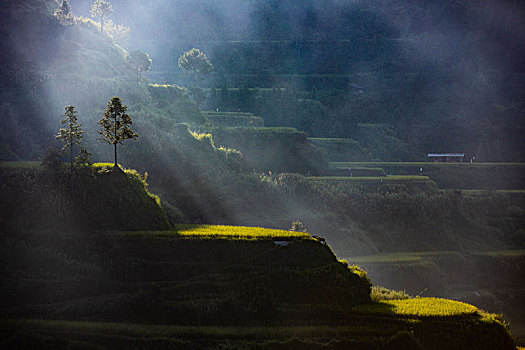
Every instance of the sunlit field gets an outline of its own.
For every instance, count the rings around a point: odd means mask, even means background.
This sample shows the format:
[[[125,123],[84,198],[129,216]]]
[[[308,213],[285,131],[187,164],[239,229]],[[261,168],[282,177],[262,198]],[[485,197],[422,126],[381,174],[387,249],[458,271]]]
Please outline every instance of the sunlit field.
[[[211,225],[180,224],[182,225],[176,225],[174,230],[166,231],[147,231],[127,232],[126,235],[141,236],[145,236],[183,238],[214,239],[243,240],[281,240],[304,239],[311,239],[310,234],[303,232],[291,231],[272,229],[257,227],[233,226]]]
[[[438,317],[463,316],[476,314],[479,310],[474,306],[461,302],[438,298],[415,298],[413,299],[395,300],[381,301],[373,304],[354,307],[353,311],[360,313],[366,313],[392,315],[422,317]]]
[[[93,163],[93,166],[97,168],[112,168],[114,165],[114,163],[104,162],[96,162],[98,163]],[[121,164],[119,164],[117,165],[121,166]]]

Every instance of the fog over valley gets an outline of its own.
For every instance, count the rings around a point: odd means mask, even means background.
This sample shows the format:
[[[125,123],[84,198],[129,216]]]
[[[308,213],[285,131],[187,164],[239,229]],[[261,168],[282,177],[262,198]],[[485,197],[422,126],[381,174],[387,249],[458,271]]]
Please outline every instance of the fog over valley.
[[[2,263],[0,294],[0,346],[10,349],[33,348],[329,349],[515,349],[525,345],[524,283],[525,253],[525,60],[525,2],[518,0],[452,0],[416,2],[405,0],[31,0],[5,0],[0,8],[0,256]]]

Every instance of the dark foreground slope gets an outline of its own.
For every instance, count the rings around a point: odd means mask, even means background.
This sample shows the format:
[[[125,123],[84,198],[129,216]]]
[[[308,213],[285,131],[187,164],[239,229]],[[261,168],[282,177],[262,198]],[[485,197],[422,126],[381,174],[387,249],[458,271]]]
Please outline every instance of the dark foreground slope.
[[[48,161],[46,165],[42,165],[38,162],[9,162],[0,164],[0,231],[13,232],[35,229],[40,230],[55,230],[126,229],[130,230],[147,229],[169,229],[170,225],[168,218],[160,206],[160,199],[148,191],[146,183],[136,171],[111,171],[111,166],[78,166],[72,174],[61,163]]]
[[[156,197],[147,191],[147,185],[135,171],[109,171],[105,165],[79,166],[71,175],[58,163],[47,162],[43,168],[30,162],[4,164],[1,173],[0,265],[1,269],[0,308],[0,347],[9,349],[70,348],[103,349],[221,349],[272,349],[276,348],[339,349],[423,348],[428,349],[514,349],[513,341],[500,318],[480,311],[470,305],[440,299],[424,298],[372,302],[370,281],[363,271],[336,258],[329,246],[314,240],[308,233],[235,226],[183,225],[171,227]]]
[[[345,265],[337,261],[330,249],[310,239],[289,241],[287,246],[280,246],[269,240],[235,240],[181,239],[174,233],[165,236],[128,234],[51,234],[34,233],[18,237],[7,237],[4,255],[9,264],[2,301],[2,312],[4,316],[20,318],[43,318],[96,321],[191,325],[206,325],[323,324],[339,323],[352,306],[369,302],[369,283],[367,279],[351,272]]]
[[[359,269],[338,261],[329,248],[301,233],[293,235],[284,231],[253,236],[241,234],[196,236],[195,232],[230,230],[220,226],[179,225],[174,231],[68,233],[27,231],[23,233],[2,235],[1,261],[3,266],[0,296],[0,322],[1,346],[8,349],[67,348],[100,349],[335,349],[398,349],[513,349],[514,345],[507,330],[497,318],[477,311],[475,307],[454,302],[434,310],[435,300],[425,298],[401,301],[405,309],[393,302],[370,303],[370,281]],[[251,227],[232,230],[253,231]]]

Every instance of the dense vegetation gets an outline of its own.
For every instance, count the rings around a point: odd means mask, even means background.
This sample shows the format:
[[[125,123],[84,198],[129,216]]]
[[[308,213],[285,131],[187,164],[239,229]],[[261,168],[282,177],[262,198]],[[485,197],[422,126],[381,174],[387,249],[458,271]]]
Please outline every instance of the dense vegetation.
[[[523,131],[523,87],[519,78],[523,71],[523,34],[520,24],[524,9],[518,1],[485,1],[481,4],[452,1],[409,3],[394,1],[361,1],[349,2],[306,0],[299,1],[222,1],[220,5],[208,0],[201,0],[190,3],[179,2],[173,8],[178,20],[167,20],[161,12],[168,2],[162,1],[146,11],[159,19],[159,23],[145,31],[139,31],[134,39],[138,45],[148,48],[157,62],[150,75],[153,80],[186,84],[181,71],[172,69],[174,58],[197,43],[214,63],[214,74],[200,84],[214,88],[204,103],[206,109],[249,111],[264,118],[267,126],[291,126],[317,137],[350,137],[366,143],[357,125],[364,122],[390,131],[379,143],[394,142],[400,146],[396,152],[374,150],[366,145],[378,160],[422,160],[427,151],[461,151],[482,161],[523,160],[521,135]],[[134,18],[130,25],[139,27],[150,17]],[[178,39],[172,40],[171,33],[176,33]],[[123,18],[129,15],[124,8]],[[194,22],[196,16],[203,21]]]
[[[308,141],[305,133],[299,132],[295,129],[291,128],[265,128],[237,127],[235,128],[220,128],[211,130],[214,140],[219,144],[234,148],[240,151],[244,156],[243,158],[248,168],[253,169],[259,172],[269,171],[277,173],[292,172],[319,174],[322,170],[328,166],[322,155],[321,151],[312,146]]]
[[[517,1],[509,1],[506,7],[495,1],[488,1],[481,5],[448,1],[437,4],[412,4],[402,7],[394,1],[341,3],[333,1],[320,3],[314,0],[274,2],[270,1],[222,1],[219,9],[213,1],[203,0],[189,3],[161,1],[149,6],[128,6],[114,0],[115,18],[129,26],[133,34],[128,45],[147,48],[153,60],[150,76],[153,81],[193,86],[180,69],[175,69],[177,58],[197,43],[212,61],[215,68],[207,81],[199,82],[215,88],[204,92],[205,100],[198,98],[204,109],[251,112],[265,119],[266,126],[289,126],[317,137],[335,137],[352,138],[379,160],[422,160],[428,151],[461,151],[481,161],[521,161],[523,90],[519,82],[523,47],[518,23],[522,13]],[[36,145],[22,145],[9,134],[3,135],[3,158],[33,158],[38,156],[38,145],[45,144],[46,136],[37,134],[38,124],[14,117],[44,112],[50,121],[57,110],[68,104],[78,106],[82,116],[95,107],[97,94],[119,96],[129,104],[146,103],[148,98],[136,83],[136,71],[126,64],[124,51],[112,47],[109,37],[99,35],[97,23],[86,19],[73,26],[63,26],[52,15],[56,5],[52,0],[35,0],[25,7],[11,0],[2,10],[4,32],[18,33],[5,42],[8,49],[3,52],[3,88],[4,128],[19,129],[18,135],[32,131]],[[510,19],[502,25],[490,16],[491,8],[498,8]],[[88,16],[88,4],[72,1],[73,13]],[[164,16],[167,7],[177,14],[174,18]],[[71,41],[77,45],[61,45],[62,40]],[[72,79],[63,80],[66,73],[73,73]],[[24,47],[17,46],[16,42],[26,42]],[[242,13],[241,20],[232,13]],[[192,22],[196,15],[202,20]],[[153,25],[150,18],[158,18]]]
[[[523,161],[523,102],[521,45],[512,26],[524,9],[511,0],[505,3],[514,11],[502,27],[489,16],[491,8],[507,11],[491,0],[479,6],[460,2],[408,4],[402,8],[396,1],[316,1],[182,1],[127,4],[113,0],[113,20],[130,26],[134,37],[124,41],[128,29],[116,24],[79,17],[83,4],[72,0],[73,12],[51,0],[8,1],[1,9],[1,71],[0,168],[2,255],[9,264],[2,276],[5,306],[13,317],[47,317],[102,322],[89,324],[27,321],[40,330],[27,337],[24,321],[4,321],[2,332],[15,327],[22,332],[4,342],[11,347],[21,339],[68,347],[89,341],[67,335],[69,329],[111,329],[113,345],[129,346],[119,335],[137,331],[103,322],[124,320],[218,326],[242,321],[264,326],[267,321],[298,326],[275,337],[277,343],[268,343],[264,331],[240,337],[235,346],[286,347],[302,346],[343,348],[349,344],[379,347],[397,344],[458,348],[476,338],[480,348],[493,346],[480,333],[508,346],[508,336],[498,319],[476,312],[453,320],[437,318],[420,324],[416,314],[396,314],[387,321],[352,319],[350,307],[369,300],[367,281],[362,272],[337,261],[329,250],[300,232],[265,231],[212,224],[255,226],[289,229],[290,223],[324,237],[338,256],[351,257],[401,252],[461,251],[460,259],[429,261],[408,256],[410,265],[370,267],[382,284],[405,280],[417,295],[431,280],[458,287],[461,279],[449,271],[472,273],[469,264],[472,252],[525,248],[525,202],[522,164],[483,164],[478,161]],[[119,147],[119,162],[140,171],[110,172],[111,163],[91,165],[88,158],[111,161],[114,150],[98,142],[97,133],[107,102],[115,96],[123,98],[139,139]],[[506,277],[521,281],[506,259],[495,259],[494,266],[502,267],[501,279],[483,278],[501,272],[489,267],[467,286],[475,291],[482,285],[481,299],[459,294],[498,312],[497,300],[509,305],[521,295],[515,284],[503,291]],[[75,107],[82,125],[82,160],[65,169],[59,154],[51,150],[64,106]],[[190,79],[174,69],[180,55],[198,45],[210,65],[201,72],[190,67]],[[462,166],[421,162],[429,151],[464,151],[475,163]],[[342,334],[325,340],[299,322],[313,316],[322,326],[340,319],[348,321]],[[234,331],[203,329],[190,331],[227,340]],[[455,334],[456,344],[433,342],[442,334]],[[372,306],[393,311],[397,302]],[[166,329],[153,327],[141,330],[157,335]],[[452,288],[440,290],[442,296],[455,296]],[[41,299],[24,291],[42,289]],[[147,346],[158,346],[157,340],[141,339]],[[48,337],[57,327],[66,334]],[[183,335],[187,327],[168,330]],[[146,48],[153,61],[135,47]],[[5,160],[39,160],[36,164]],[[160,340],[172,345],[172,335]],[[81,150],[70,142],[68,151]],[[273,239],[293,242],[275,245]],[[179,265],[181,256],[191,262]],[[106,230],[125,230],[117,235]]]
[[[160,206],[160,199],[148,191],[147,185],[140,174],[135,171],[113,172],[102,164],[92,166],[84,165],[71,176],[61,163],[40,165],[36,164],[31,167],[19,167],[15,164],[6,163],[0,167],[0,190],[2,194],[0,201],[0,208],[2,215],[0,221],[0,229],[4,232],[38,229],[43,230],[54,229],[67,230],[106,229],[128,229],[132,230],[149,229],[165,229],[170,228],[169,220]]]
[[[230,231],[230,236],[221,233],[210,239],[202,239],[186,231],[197,232],[200,227],[178,227],[177,232],[101,232],[97,234],[30,231],[4,236],[0,256],[7,266],[2,277],[6,287],[1,290],[2,315],[9,318],[0,321],[1,343],[3,347],[23,349],[37,347],[127,348],[138,345],[159,348],[194,348],[228,346],[236,348],[287,349],[297,347],[343,349],[352,344],[361,349],[387,348],[397,344],[437,349],[445,346],[453,349],[474,346],[478,349],[513,349],[513,343],[500,319],[477,311],[475,307],[450,301],[441,301],[435,311],[422,305],[438,303],[430,299],[396,300],[370,304],[370,282],[362,270],[337,260],[328,247],[298,233],[257,230],[258,240],[236,239],[239,235],[253,234],[253,228],[233,229],[207,226],[205,230]],[[389,309],[388,305],[408,305],[400,311]],[[437,331],[447,333],[447,337],[430,336]],[[377,312],[388,313],[390,317],[374,316]],[[287,245],[277,244],[273,241],[287,240]],[[455,313],[453,318],[444,317],[443,313]]]

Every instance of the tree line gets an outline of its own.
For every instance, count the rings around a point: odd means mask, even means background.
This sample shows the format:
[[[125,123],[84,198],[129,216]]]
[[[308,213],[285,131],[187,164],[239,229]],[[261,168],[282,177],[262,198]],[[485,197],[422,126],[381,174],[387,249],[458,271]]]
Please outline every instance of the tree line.
[[[114,146],[114,171],[119,169],[117,161],[117,145],[128,139],[136,140],[138,134],[131,129],[132,121],[130,115],[126,113],[128,106],[122,103],[120,97],[113,97],[108,103],[106,108],[101,118],[98,122],[101,128],[99,131],[101,141],[105,142]],[[55,138],[63,143],[62,154],[69,153],[70,159],[70,168],[72,173],[74,168],[74,162],[75,146],[80,146],[83,134],[82,125],[78,123],[78,113],[73,105],[65,106],[64,119],[60,122],[66,125],[60,129]],[[84,164],[89,161],[90,153],[83,147],[79,150],[79,154],[76,158],[77,163]]]

